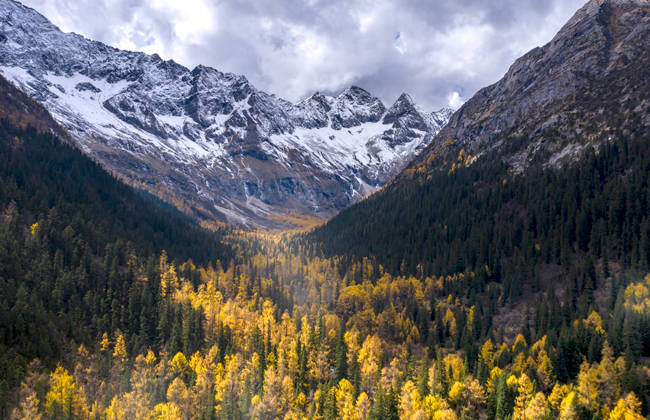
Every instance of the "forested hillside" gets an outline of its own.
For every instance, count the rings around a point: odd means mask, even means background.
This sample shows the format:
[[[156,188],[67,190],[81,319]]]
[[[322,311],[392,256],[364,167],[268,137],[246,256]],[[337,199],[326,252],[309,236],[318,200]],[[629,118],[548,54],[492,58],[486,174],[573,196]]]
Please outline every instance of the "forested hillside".
[[[157,264],[158,257],[164,248],[172,258],[202,262],[221,260],[230,261],[234,254],[230,246],[223,242],[224,233],[207,232],[176,211],[158,204],[155,199],[125,186],[67,143],[65,131],[57,126],[46,111],[0,77],[0,259],[0,382],[1,410],[5,411],[9,389],[19,383],[27,363],[36,356],[50,363],[63,356],[71,343],[93,343],[98,333],[117,328],[125,329],[126,318],[122,311],[138,285],[133,267],[136,257],[145,261],[153,255]],[[146,316],[154,323],[157,315],[145,296],[138,295],[130,314],[137,308],[137,317]]]
[[[511,175],[497,156],[486,156],[470,166],[447,171],[436,171],[403,179],[345,212],[309,235],[309,239],[321,244],[326,254],[342,255],[373,256],[392,273],[413,274],[419,272],[449,274],[467,269],[477,271],[488,265],[494,277],[509,289],[530,285],[538,288],[544,266],[554,264],[567,268],[587,259],[619,263],[628,268],[648,269],[650,254],[650,156],[647,133],[606,143],[598,150],[588,150],[580,160],[562,170],[550,168],[531,168],[525,175]],[[520,291],[514,290],[508,295],[517,295]]]
[[[534,278],[541,264],[561,264],[564,268],[587,252],[595,260],[602,258],[645,268],[649,262],[648,145],[650,138],[650,85],[646,82],[650,77],[650,4],[646,1],[616,0],[593,0],[586,3],[545,46],[533,50],[516,60],[501,80],[479,91],[455,113],[429,146],[392,184],[358,205],[343,212],[309,237],[323,243],[326,255],[372,255],[393,272],[415,273],[419,264],[427,272],[444,274],[488,265],[507,282]]]
[[[490,233],[487,256],[473,256],[471,241],[460,241],[455,232],[481,232],[470,206],[455,206],[469,214],[455,214],[450,203],[440,215],[450,237],[446,258],[411,268],[399,257],[393,267],[382,251],[391,247],[358,248],[359,256],[322,257],[320,247],[302,238],[205,232],[142,198],[45,130],[29,125],[17,106],[1,123],[1,175],[0,264],[1,416],[13,418],[149,418],[164,419],[223,418],[408,419],[504,418],[637,418],[648,413],[649,376],[650,286],[642,228],[647,196],[648,153],[634,141],[615,143],[586,158],[584,176],[578,166],[565,174],[545,172],[490,185],[502,172],[498,164],[487,177],[478,177],[480,166],[460,169],[437,178],[437,186],[484,183],[475,195],[459,188],[456,203],[470,195],[472,208],[492,207],[506,213],[497,216],[503,233]],[[534,224],[513,218],[513,214],[525,215],[523,204],[513,205],[513,196],[527,197],[544,181],[550,192],[571,180],[578,183],[557,201],[547,197],[548,206],[581,209],[584,204],[572,204],[576,193],[596,211],[603,188],[634,199],[617,201],[607,219],[593,218],[590,226],[605,221],[602,237],[575,228],[575,239],[557,244],[544,238],[563,238],[558,233],[540,234],[542,226],[555,226],[540,213]],[[413,180],[413,191],[428,185],[420,180]],[[427,256],[415,241],[410,251]],[[571,229],[560,221],[555,229]],[[378,257],[360,257],[367,250]]]
[[[72,145],[67,134],[43,108],[0,77],[0,418],[19,419],[495,419],[641,419],[650,417],[650,171],[647,34],[650,18],[646,0],[591,0],[547,47],[533,50],[513,65],[502,81],[481,91],[456,113],[427,150],[392,183],[308,234],[245,233],[224,229],[211,233],[147,194],[124,185]]]

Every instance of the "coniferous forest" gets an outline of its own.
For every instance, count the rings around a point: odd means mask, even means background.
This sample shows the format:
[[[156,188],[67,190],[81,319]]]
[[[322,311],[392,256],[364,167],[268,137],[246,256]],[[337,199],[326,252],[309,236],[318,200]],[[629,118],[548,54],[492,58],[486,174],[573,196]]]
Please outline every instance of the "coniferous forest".
[[[650,157],[646,133],[618,139],[585,154],[577,164],[561,170],[540,167],[521,175],[510,174],[498,159],[484,158],[470,166],[418,176],[389,187],[309,234],[246,233],[234,230],[205,231],[184,216],[147,195],[127,187],[67,143],[39,106],[4,82],[0,144],[0,418],[60,419],[215,419],[219,418],[354,419],[642,419],[649,415],[650,375]]]

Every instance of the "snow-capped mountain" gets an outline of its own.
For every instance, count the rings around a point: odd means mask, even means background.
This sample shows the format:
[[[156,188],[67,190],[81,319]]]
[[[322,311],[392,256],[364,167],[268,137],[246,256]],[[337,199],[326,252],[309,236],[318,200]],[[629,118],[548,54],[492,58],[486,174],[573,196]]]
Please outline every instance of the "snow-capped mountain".
[[[81,149],[128,182],[152,192],[201,220],[222,220],[250,227],[274,227],[290,225],[298,214],[327,218],[391,180],[429,142],[451,115],[450,109],[432,113],[423,112],[405,93],[388,110],[379,99],[359,87],[350,87],[335,97],[317,93],[296,104],[256,89],[245,77],[202,66],[191,70],[173,61],[164,61],[159,56],[119,50],[73,33],[64,33],[36,11],[11,0],[0,0],[0,73],[45,106],[68,131]]]

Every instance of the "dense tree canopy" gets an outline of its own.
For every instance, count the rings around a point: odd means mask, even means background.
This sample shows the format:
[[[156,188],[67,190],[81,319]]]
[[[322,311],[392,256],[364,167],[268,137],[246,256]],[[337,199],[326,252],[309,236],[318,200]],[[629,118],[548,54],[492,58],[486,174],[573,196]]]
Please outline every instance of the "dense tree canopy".
[[[179,419],[210,418],[427,419],[486,418],[636,419],[648,415],[650,388],[650,297],[648,207],[650,153],[639,140],[621,139],[587,154],[579,164],[560,170],[538,168],[514,177],[496,159],[410,179],[403,188],[389,188],[309,236],[246,234],[233,231],[207,232],[165,206],[126,187],[70,146],[16,116],[0,120],[0,311],[0,418],[144,418]],[[353,221],[354,216],[379,222],[368,226]]]

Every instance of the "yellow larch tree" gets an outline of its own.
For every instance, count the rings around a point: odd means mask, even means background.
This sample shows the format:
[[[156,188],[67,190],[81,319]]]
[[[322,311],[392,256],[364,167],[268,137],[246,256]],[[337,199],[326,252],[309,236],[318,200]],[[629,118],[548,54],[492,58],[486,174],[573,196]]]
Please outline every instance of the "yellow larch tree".
[[[79,391],[72,376],[68,371],[59,365],[50,376],[50,388],[46,395],[46,411],[48,415],[54,418],[68,419],[77,418],[86,416],[88,410],[83,396]]]
[[[609,420],[643,420],[644,418],[641,413],[641,402],[639,401],[634,393],[629,393],[623,398],[619,399],[616,405],[609,415]]]
[[[375,382],[377,377],[382,355],[381,340],[374,335],[368,335],[364,341],[358,354],[358,360],[361,372],[361,387],[366,393],[374,391]]]
[[[533,398],[533,384],[528,376],[524,373],[518,378],[518,394],[515,400],[514,419],[527,419],[526,414],[530,403]]]
[[[405,382],[402,388],[399,405],[399,412],[400,418],[410,419],[416,416],[419,411],[423,411],[422,398],[413,382],[409,380]]]
[[[354,420],[356,416],[356,409],[354,395],[354,387],[347,379],[341,379],[336,387],[336,402],[338,415],[344,420]]]

